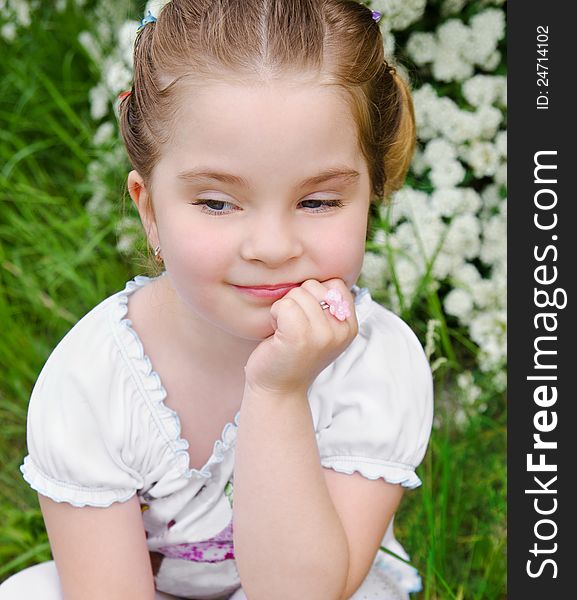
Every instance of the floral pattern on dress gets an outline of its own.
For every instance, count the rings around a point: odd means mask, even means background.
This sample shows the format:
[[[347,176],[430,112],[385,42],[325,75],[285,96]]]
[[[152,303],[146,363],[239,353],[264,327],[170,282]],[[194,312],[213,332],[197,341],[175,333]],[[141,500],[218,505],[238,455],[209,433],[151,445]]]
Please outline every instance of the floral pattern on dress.
[[[216,563],[235,558],[233,542],[233,527],[231,521],[228,526],[214,537],[207,540],[194,543],[186,543],[162,547],[157,550],[168,558],[175,558],[195,562]]]

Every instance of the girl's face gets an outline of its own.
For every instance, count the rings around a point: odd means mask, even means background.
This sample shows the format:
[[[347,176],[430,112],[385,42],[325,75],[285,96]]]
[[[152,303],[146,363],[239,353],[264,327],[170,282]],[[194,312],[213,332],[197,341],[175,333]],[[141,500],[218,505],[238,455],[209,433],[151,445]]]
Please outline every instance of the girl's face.
[[[144,223],[153,247],[159,243],[171,286],[188,313],[241,338],[262,340],[273,333],[269,312],[271,306],[286,290],[274,293],[252,292],[241,287],[299,284],[308,279],[326,280],[340,277],[350,288],[359,276],[363,260],[371,186],[366,165],[357,143],[356,129],[348,107],[336,91],[316,85],[296,85],[286,82],[260,87],[217,84],[193,92],[183,106],[174,140],[166,149],[153,174],[154,220]]]

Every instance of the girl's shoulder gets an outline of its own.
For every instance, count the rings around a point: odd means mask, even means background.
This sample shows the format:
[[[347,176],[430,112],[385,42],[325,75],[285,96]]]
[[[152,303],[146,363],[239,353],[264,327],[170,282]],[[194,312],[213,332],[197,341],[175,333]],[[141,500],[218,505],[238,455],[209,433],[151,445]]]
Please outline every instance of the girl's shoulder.
[[[411,326],[393,311],[373,300],[368,288],[357,288],[355,306],[359,327],[358,335],[347,350],[339,358],[334,365],[337,370],[345,369],[349,372],[352,362],[360,369],[367,368],[375,362],[382,371],[394,365],[396,374],[400,376],[411,372],[417,366],[427,378],[430,374],[430,368],[422,344]]]
[[[162,387],[145,354],[141,343],[127,318],[128,298],[132,292],[146,284],[151,279],[144,277],[138,277],[127,283],[123,289],[106,298],[86,314],[69,330],[52,351],[39,374],[32,391],[28,408],[29,420],[33,415],[50,414],[55,419],[67,420],[71,426],[97,427],[103,431],[120,436],[115,442],[121,445],[122,428],[111,429],[107,424],[111,414],[122,416],[122,421],[130,421],[137,410],[147,401],[159,403],[163,396]]]
[[[69,373],[78,373],[89,379],[102,376],[129,363],[132,355],[141,353],[139,348],[132,352],[127,352],[127,347],[134,346],[135,341],[132,334],[130,320],[126,318],[128,307],[128,296],[153,279],[143,276],[138,276],[126,283],[124,288],[107,297],[95,306],[76,323],[55,346],[45,363],[37,382],[41,381],[50,370]]]
[[[171,414],[161,408],[164,392],[126,316],[129,294],[150,280],[138,278],[127,283],[124,289],[103,300],[74,325],[50,354],[33,388],[28,408],[27,429],[27,444],[29,453],[21,467],[24,477],[33,488],[57,501],[66,501],[76,506],[108,506],[115,501],[125,501],[142,486],[153,463],[158,473],[180,472],[180,459],[173,429],[177,428]]]

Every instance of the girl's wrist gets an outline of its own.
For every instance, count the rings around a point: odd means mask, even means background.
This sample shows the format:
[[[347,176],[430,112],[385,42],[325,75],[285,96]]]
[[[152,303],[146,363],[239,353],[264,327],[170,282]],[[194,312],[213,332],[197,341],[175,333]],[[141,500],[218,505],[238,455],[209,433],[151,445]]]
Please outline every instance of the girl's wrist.
[[[278,402],[297,401],[303,399],[307,399],[308,388],[295,387],[290,389],[276,388],[272,388],[248,382],[245,383],[243,399],[251,399],[255,398],[270,402]]]

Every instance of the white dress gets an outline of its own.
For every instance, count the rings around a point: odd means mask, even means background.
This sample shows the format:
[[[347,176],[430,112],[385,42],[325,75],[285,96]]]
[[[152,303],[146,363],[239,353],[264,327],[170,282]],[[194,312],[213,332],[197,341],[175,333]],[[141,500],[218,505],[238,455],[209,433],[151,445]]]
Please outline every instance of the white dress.
[[[138,494],[157,590],[183,598],[244,598],[235,562],[232,529],[234,455],[240,411],[224,427],[207,463],[199,470],[189,468],[188,442],[180,437],[180,417],[163,403],[167,394],[126,314],[129,295],[152,280],[139,275],[122,290],[97,305],[68,332],[51,354],[37,380],[29,405],[27,431],[28,454],[20,468],[26,481],[41,494],[71,505],[105,507]],[[432,424],[433,405],[432,376],[426,356],[415,334],[400,318],[372,300],[368,291],[354,286],[355,305],[360,331],[348,348],[316,378],[309,390],[309,401],[322,465],[344,473],[358,472],[369,479],[381,478],[413,489],[422,483],[414,471],[426,451]],[[380,550],[366,581],[353,597],[387,599],[408,598],[408,593],[422,588],[417,570]],[[381,544],[407,560],[408,556],[395,538],[391,521]]]

